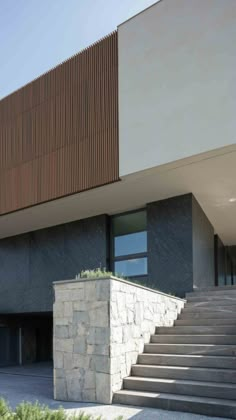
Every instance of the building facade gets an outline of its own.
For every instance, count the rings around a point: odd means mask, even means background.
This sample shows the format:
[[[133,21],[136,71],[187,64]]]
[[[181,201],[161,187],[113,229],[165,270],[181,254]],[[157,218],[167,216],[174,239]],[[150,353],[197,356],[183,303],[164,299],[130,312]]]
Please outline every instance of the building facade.
[[[0,360],[0,364],[24,363],[51,359],[53,281],[73,278],[83,270],[101,267],[123,275],[134,281],[183,298],[188,291],[216,286],[236,284],[236,165],[235,120],[236,100],[235,83],[236,5],[234,0],[181,0],[177,2],[162,0],[121,25],[116,31],[0,101]]]

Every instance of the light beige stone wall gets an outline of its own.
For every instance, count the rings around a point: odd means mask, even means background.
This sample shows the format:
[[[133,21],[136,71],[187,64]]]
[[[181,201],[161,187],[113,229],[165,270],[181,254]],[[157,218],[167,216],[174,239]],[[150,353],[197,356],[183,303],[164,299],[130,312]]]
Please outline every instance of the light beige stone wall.
[[[136,363],[138,354],[143,351],[144,344],[149,342],[150,336],[155,330],[155,326],[165,326],[172,325],[184,304],[183,300],[170,296],[121,280],[112,277],[103,279],[55,282],[54,286],[55,290],[55,301],[53,310],[54,322],[54,399],[68,401],[81,401],[105,403],[112,403],[112,393],[122,388],[122,379],[129,375],[132,364]]]

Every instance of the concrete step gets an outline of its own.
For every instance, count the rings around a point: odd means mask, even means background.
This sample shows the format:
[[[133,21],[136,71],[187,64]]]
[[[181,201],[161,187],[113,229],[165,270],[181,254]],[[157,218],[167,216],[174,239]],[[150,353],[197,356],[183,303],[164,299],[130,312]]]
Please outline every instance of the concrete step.
[[[234,311],[230,310],[220,312],[214,311],[199,310],[189,311],[182,310],[182,312],[178,315],[178,319],[208,319],[212,321],[212,325],[214,325],[214,320],[219,319],[225,320],[230,319],[235,320],[236,318],[236,314]]]
[[[236,389],[236,384],[228,384],[224,383],[222,384],[214,382],[196,381],[178,380],[158,378],[136,377],[129,377],[124,379],[123,384],[124,389],[139,391],[150,392],[157,392],[174,394],[187,395],[199,397],[204,397],[226,399],[235,401]]]
[[[220,368],[229,369],[236,369],[236,357],[230,356],[222,356],[192,355],[164,354],[159,354],[143,353],[138,356],[138,363],[145,365],[164,365],[190,367],[198,367],[215,368],[222,369]]]
[[[197,293],[201,292],[205,293],[206,292],[210,292],[214,291],[212,292],[222,291],[220,290],[225,291],[231,291],[236,290],[236,285],[229,285],[225,286],[215,286],[202,289],[198,291],[199,290],[196,290],[192,293]]]
[[[155,335],[151,335],[151,343],[164,343],[181,344],[226,344],[224,345],[231,344],[235,344],[236,346],[236,335],[212,335],[204,334],[196,335],[198,334],[191,335],[185,334],[181,335],[173,334],[168,335],[168,334],[159,334]]]
[[[236,294],[236,287],[229,289],[224,288],[224,289],[219,288],[215,288],[215,290],[199,291],[194,292],[186,293],[186,299],[188,300],[189,298],[196,297],[204,297],[202,298],[209,297],[218,297],[223,296],[221,297],[235,296]]]
[[[229,400],[201,397],[196,397],[185,395],[181,395],[161,393],[156,393],[128,390],[122,390],[115,393],[113,399],[113,403],[139,406],[156,408],[174,411],[193,413],[202,415],[229,418],[236,418],[236,402]]]
[[[222,306],[214,305],[201,305],[201,307],[199,306],[189,304],[186,304],[183,309],[182,312],[194,312],[198,311],[198,312],[202,311],[207,312],[216,312],[224,314],[228,313],[232,313],[235,317],[236,311],[236,305],[226,305]]]
[[[230,296],[225,296],[217,294],[213,296],[196,296],[190,297],[187,299],[187,303],[205,303],[224,304],[228,304],[235,305],[236,303],[236,293],[233,294],[233,296],[231,292]]]
[[[217,310],[222,307],[235,306],[236,308],[236,300],[229,299],[219,300],[215,300],[217,299],[207,301],[207,300],[200,299],[199,301],[190,301],[188,300],[184,308],[195,307],[199,309],[207,307],[208,308],[217,308]]]
[[[137,364],[132,366],[131,375],[140,377],[172,379],[194,381],[202,381],[222,383],[227,383],[236,384],[236,374],[236,370],[228,369],[203,368],[195,367],[172,366],[152,365],[143,365]],[[236,385],[235,386],[235,397],[236,395]]]
[[[145,344],[144,349],[144,353],[153,353],[151,354],[158,353],[174,354],[191,355],[201,355],[224,356],[236,356],[236,345],[229,345],[195,344],[160,344],[162,343],[155,344],[151,343],[149,344]]]
[[[195,334],[200,335],[204,334],[209,335],[227,335],[225,334],[234,335],[236,334],[236,328],[233,324],[232,326],[185,326],[163,327],[157,327],[156,329],[156,333],[159,334],[166,334],[170,335],[174,334],[179,335],[186,334],[190,335]]]
[[[228,318],[218,318],[214,319],[208,318],[199,318],[201,317],[193,318],[189,318],[187,317],[186,319],[181,317],[181,318],[176,320],[174,323],[175,326],[203,326],[201,325],[208,326],[213,326],[211,325],[218,326],[227,326],[234,325],[236,328],[236,318],[232,319]]]

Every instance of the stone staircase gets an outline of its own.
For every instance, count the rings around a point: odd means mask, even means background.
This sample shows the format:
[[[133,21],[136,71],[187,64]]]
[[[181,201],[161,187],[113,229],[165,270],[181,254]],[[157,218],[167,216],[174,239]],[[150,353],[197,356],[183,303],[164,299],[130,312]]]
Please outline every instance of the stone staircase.
[[[173,327],[156,328],[156,334],[151,337],[150,344],[145,344],[144,353],[139,355],[137,364],[132,366],[131,375],[123,380],[123,390],[114,394],[113,403],[153,407],[170,410],[189,412],[198,414],[236,419],[236,286],[227,286],[187,294],[187,303],[176,321]]]

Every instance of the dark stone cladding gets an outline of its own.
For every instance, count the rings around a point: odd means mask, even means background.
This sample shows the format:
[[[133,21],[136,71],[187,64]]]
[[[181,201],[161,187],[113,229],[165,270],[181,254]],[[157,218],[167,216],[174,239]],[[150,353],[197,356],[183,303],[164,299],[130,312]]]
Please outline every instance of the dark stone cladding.
[[[107,267],[108,261],[108,217],[104,215],[99,216],[44,229],[0,240],[0,313],[10,313],[45,312],[52,311],[53,297],[52,281],[74,278],[82,269],[93,269],[99,267]]]
[[[164,292],[171,293],[184,298],[186,292],[190,292],[195,288],[201,288],[214,285],[214,231],[206,216],[192,194],[188,194],[175,197],[148,204],[147,209],[148,243],[148,281],[150,287],[155,287]]]

